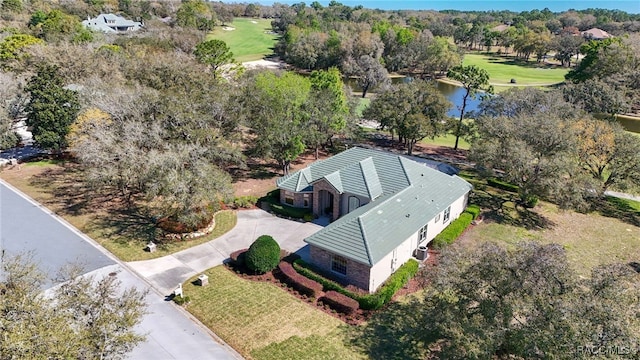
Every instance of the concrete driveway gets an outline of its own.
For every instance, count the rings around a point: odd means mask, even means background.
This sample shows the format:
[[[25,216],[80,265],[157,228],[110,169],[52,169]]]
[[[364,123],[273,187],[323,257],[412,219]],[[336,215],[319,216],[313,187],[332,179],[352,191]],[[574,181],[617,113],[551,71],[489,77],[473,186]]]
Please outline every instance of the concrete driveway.
[[[241,359],[242,357],[180,307],[168,301],[147,282],[136,274],[125,264],[121,262],[86,236],[43,207],[0,180],[0,249],[8,254],[16,254],[31,250],[42,271],[54,276],[56,269],[70,261],[81,260],[88,274],[101,277],[114,272],[124,287],[134,287],[140,290],[149,290],[146,300],[149,312],[137,328],[138,332],[148,335],[146,341],[136,347],[128,357],[130,359],[196,359],[200,360]],[[50,281],[51,286],[56,285]]]
[[[246,210],[237,212],[237,224],[232,230],[218,238],[207,243],[156,259],[128,263],[136,272],[144,277],[162,294],[169,295],[177,285],[184,282],[189,278],[210,268],[222,264],[233,251],[249,247],[256,238],[262,235],[270,235],[278,242],[281,248],[291,252],[296,252],[304,259],[308,258],[308,247],[303,239],[320,230],[322,226],[311,223],[303,223],[280,218],[262,210]]]

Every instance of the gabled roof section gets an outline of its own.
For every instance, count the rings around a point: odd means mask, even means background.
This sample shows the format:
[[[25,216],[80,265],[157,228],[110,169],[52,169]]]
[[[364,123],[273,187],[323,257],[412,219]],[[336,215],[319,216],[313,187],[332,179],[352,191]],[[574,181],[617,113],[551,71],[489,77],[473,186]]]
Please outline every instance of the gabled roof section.
[[[404,171],[400,156],[387,152],[354,147],[327,159],[315,162],[304,169],[278,179],[276,184],[279,188],[295,192],[312,191],[311,184],[325,177],[334,187],[337,182],[332,174],[338,172],[343,191],[374,199],[386,194],[397,192],[410,185],[409,180]]]
[[[344,188],[342,182],[341,175],[340,177],[340,172],[336,171],[323,177],[326,181],[330,183],[338,192],[338,193],[342,193],[344,192]]]
[[[347,214],[328,226],[307,238],[305,242],[369,266],[374,265],[455,201],[470,191],[472,187],[469,183],[456,176],[451,176],[405,158],[399,157],[398,161],[403,164],[407,175],[411,180],[411,184],[400,191],[383,197],[378,201],[369,203]]]

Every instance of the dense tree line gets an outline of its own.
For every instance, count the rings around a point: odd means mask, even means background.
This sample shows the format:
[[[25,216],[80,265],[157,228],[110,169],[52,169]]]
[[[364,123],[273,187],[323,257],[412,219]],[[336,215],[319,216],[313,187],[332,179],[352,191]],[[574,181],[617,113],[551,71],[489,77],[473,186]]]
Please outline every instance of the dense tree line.
[[[452,247],[443,252],[437,267],[430,268],[422,274],[427,286],[423,295],[408,302],[392,304],[387,310],[376,315],[363,327],[352,331],[352,343],[373,356],[388,358],[419,359],[430,358],[463,359],[588,359],[594,356],[609,358],[637,358],[640,278],[632,266],[625,264],[613,264],[594,268],[589,276],[579,276],[569,262],[565,251],[559,244],[515,243],[508,248],[492,243],[479,244],[477,249],[466,247]]]

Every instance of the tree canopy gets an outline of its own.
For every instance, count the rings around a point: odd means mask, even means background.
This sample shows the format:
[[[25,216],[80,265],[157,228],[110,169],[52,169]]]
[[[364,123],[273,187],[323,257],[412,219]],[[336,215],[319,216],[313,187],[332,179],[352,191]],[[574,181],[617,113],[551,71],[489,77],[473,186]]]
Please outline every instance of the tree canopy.
[[[60,279],[66,282],[44,294],[42,288],[46,276],[39,269],[28,254],[13,257],[3,257],[1,264],[0,279],[0,330],[2,334],[0,341],[0,359],[43,359],[47,358],[86,359],[121,359],[146,337],[134,331],[146,312],[145,294],[133,288],[122,289],[121,284],[116,277],[106,276],[102,278],[87,276],[80,276],[79,268],[71,265],[60,272]]]
[[[30,79],[25,89],[30,95],[30,101],[26,107],[27,119],[27,125],[31,126],[35,141],[40,147],[57,151],[65,149],[67,145],[66,137],[79,111],[80,107],[77,93],[64,87],[63,81],[58,72],[57,66],[45,65],[39,68],[37,74]]]
[[[200,62],[207,65],[211,68],[214,79],[218,76],[222,66],[233,62],[233,54],[225,42],[217,39],[211,39],[197,45],[194,54]]]
[[[415,144],[419,141],[427,137],[433,138],[443,132],[447,112],[451,104],[438,90],[433,83],[421,80],[415,80],[411,82],[393,86],[386,91],[379,93],[372,101],[370,105],[362,115],[368,119],[376,119],[380,124],[381,128],[386,129],[398,135],[400,142],[403,142],[410,156]]]
[[[634,353],[638,338],[640,305],[637,300],[640,295],[640,276],[627,264],[614,264],[595,267],[588,278],[578,276],[568,261],[565,251],[560,245],[522,242],[507,248],[491,243],[484,243],[475,248],[450,247],[442,253],[437,266],[422,273],[427,287],[423,298],[391,306],[388,313],[376,315],[362,329],[354,331],[353,342],[373,354],[390,358],[405,358],[420,359],[433,356],[438,358],[457,359],[523,358],[530,359],[589,359],[597,349],[613,349],[604,355],[613,358]],[[394,345],[384,346],[386,338],[393,339]]]

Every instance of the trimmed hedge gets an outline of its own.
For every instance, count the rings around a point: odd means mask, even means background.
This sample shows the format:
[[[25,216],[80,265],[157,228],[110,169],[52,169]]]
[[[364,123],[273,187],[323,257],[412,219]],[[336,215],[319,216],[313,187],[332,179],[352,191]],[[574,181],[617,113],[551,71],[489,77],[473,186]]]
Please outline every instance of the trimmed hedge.
[[[466,212],[472,215],[472,220],[475,220],[480,215],[481,211],[480,207],[477,205],[471,204],[473,205],[468,205],[464,212]]]
[[[351,298],[355,300],[359,303],[359,307],[366,310],[377,310],[390,301],[394,294],[412,278],[418,272],[419,264],[416,260],[411,259],[400,267],[396,272],[392,274],[378,291],[373,294],[361,294],[350,291],[338,283],[318,274],[322,272],[298,258],[294,263],[294,269],[301,274],[310,279],[314,280],[322,285],[325,291],[335,291]]]
[[[323,288],[321,284],[302,275],[297,272],[289,262],[282,261],[278,264],[278,268],[286,279],[287,283],[291,285],[295,289],[301,293],[309,296],[315,298],[319,295]]]
[[[511,184],[494,178],[489,178],[486,183],[490,186],[507,191],[517,193],[519,189],[520,188],[516,185]]]
[[[304,219],[306,215],[310,215],[311,211],[306,208],[298,208],[282,204],[278,202],[269,203],[270,209],[275,213],[282,216],[294,218],[299,219]]]
[[[408,281],[416,275],[419,269],[419,264],[415,259],[410,259],[393,273],[384,284],[377,292],[383,299],[383,304],[388,303],[398,290],[408,283]]]
[[[433,243],[434,247],[441,248],[454,242],[464,231],[471,223],[473,219],[473,215],[468,212],[463,212],[460,217],[453,221],[440,233],[434,238]]]
[[[266,195],[258,200],[260,202],[264,202],[268,203],[271,210],[276,214],[281,216],[293,218],[298,219],[304,219],[306,220],[305,216],[309,217],[310,215],[312,220],[313,219],[311,210],[307,208],[298,208],[287,205],[280,203],[280,196],[279,189],[271,191]]]
[[[280,247],[276,241],[269,235],[262,235],[252,243],[245,255],[244,261],[248,269],[257,273],[265,273],[276,268],[280,260]]]
[[[327,304],[332,308],[336,310],[345,314],[350,314],[356,311],[359,307],[358,301],[340,293],[335,291],[329,291],[324,294],[326,295],[319,300]]]

